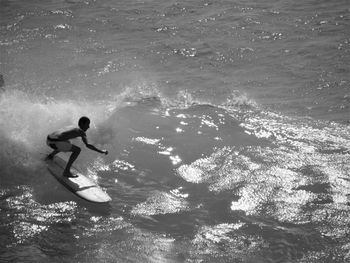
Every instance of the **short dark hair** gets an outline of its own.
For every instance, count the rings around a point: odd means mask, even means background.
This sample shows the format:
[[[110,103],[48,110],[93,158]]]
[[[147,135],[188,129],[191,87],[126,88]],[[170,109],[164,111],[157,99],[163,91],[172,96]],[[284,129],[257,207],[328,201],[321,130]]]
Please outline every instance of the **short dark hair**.
[[[80,127],[85,123],[90,123],[90,119],[88,117],[84,116],[80,118],[78,122],[79,127]]]

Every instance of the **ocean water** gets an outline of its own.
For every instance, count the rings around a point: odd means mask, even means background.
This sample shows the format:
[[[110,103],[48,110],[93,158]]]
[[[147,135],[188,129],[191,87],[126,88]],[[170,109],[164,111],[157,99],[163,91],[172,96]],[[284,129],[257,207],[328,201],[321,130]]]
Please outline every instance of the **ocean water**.
[[[0,0],[0,71],[5,81],[0,98],[0,262],[262,262],[350,262],[350,30],[350,1],[293,1],[289,0],[237,1],[198,0],[180,1],[44,0]],[[114,199],[110,203],[101,205],[87,202],[72,194],[49,173],[42,159],[50,151],[44,142],[47,134],[59,128],[75,124],[83,114],[91,118],[91,129],[87,132],[89,141],[98,147],[110,151],[107,156],[90,151],[78,140],[73,141],[83,149],[75,165],[96,182]]]

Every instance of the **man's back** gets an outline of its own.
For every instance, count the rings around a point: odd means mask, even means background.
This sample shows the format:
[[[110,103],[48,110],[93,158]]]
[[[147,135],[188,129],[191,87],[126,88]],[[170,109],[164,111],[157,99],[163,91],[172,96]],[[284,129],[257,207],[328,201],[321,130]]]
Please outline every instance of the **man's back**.
[[[84,131],[79,128],[71,128],[73,129],[66,130],[62,132],[58,131],[56,131],[50,134],[49,137],[52,139],[60,140],[61,141],[65,141],[79,137],[86,137],[86,135]]]

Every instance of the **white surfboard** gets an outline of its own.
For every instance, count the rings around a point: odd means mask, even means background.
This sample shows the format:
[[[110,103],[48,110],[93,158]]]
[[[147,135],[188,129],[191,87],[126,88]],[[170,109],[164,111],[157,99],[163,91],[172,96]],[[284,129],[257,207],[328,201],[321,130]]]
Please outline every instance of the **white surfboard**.
[[[77,175],[77,177],[70,177],[70,178],[63,176],[63,172],[66,166],[66,161],[56,155],[53,160],[47,160],[48,170],[54,175],[57,180],[61,183],[68,189],[80,197],[90,202],[103,203],[111,201],[111,197],[105,192],[92,180],[85,176],[74,167],[71,167],[70,171],[73,175]]]

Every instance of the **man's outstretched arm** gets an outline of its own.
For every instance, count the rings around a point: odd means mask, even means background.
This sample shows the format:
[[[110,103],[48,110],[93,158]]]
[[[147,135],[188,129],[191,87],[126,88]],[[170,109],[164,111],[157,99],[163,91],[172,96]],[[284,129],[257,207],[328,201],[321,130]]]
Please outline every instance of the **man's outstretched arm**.
[[[101,150],[97,148],[93,145],[88,143],[87,139],[85,138],[87,137],[82,137],[83,142],[85,143],[86,147],[92,150],[100,153],[105,154],[106,154],[107,156],[108,152],[107,150]]]

